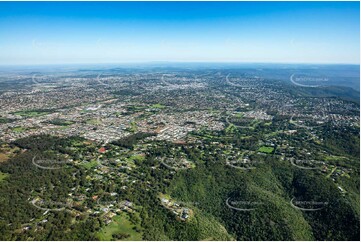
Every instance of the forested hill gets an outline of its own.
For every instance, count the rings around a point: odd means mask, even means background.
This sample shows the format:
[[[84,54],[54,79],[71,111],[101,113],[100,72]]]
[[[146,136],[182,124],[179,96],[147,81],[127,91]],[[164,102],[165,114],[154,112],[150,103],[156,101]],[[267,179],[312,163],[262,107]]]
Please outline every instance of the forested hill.
[[[160,142],[157,147],[151,149],[145,158],[131,156],[140,174],[120,169],[117,174],[120,178],[122,173],[135,176],[138,181],[124,190],[120,180],[114,183],[105,178],[94,183],[91,178],[93,172],[101,168],[87,163],[76,166],[67,166],[54,170],[44,170],[34,166],[33,156],[54,157],[53,151],[79,158],[79,152],[97,152],[97,147],[81,138],[74,137],[64,139],[48,136],[31,137],[14,142],[12,146],[22,149],[17,155],[0,165],[1,174],[9,175],[0,183],[1,200],[0,240],[26,239],[31,238],[38,240],[97,240],[107,235],[102,231],[108,228],[102,217],[88,214],[89,209],[96,210],[101,203],[95,201],[96,197],[114,193],[118,194],[117,201],[131,201],[136,204],[126,221],[135,228],[122,232],[114,233],[113,238],[141,238],[148,240],[358,240],[360,235],[359,218],[359,208],[356,204],[359,185],[358,179],[346,179],[343,185],[348,191],[347,195],[342,195],[331,179],[324,175],[318,170],[302,170],[279,158],[276,154],[264,155],[264,162],[257,164],[256,169],[242,170],[226,165],[221,154],[214,153],[215,147],[200,151],[197,146],[189,146]],[[179,148],[190,159],[196,162],[196,167],[175,172],[162,165],[157,157],[168,154]],[[178,203],[191,209],[191,218],[186,222],[176,219],[173,213],[160,202],[159,194],[165,194]],[[73,204],[60,211],[50,210],[46,213],[33,205],[32,199],[39,197],[62,204],[68,204],[69,194],[72,194]],[[298,209],[294,205],[305,206],[305,202],[315,202],[309,211]],[[121,142],[115,142],[115,146],[109,145],[106,149],[115,149],[122,146]],[[88,199],[82,200],[78,196],[79,190]],[[141,135],[126,139],[136,141]],[[134,148],[127,143],[131,155]],[[28,221],[37,223],[36,228]]]

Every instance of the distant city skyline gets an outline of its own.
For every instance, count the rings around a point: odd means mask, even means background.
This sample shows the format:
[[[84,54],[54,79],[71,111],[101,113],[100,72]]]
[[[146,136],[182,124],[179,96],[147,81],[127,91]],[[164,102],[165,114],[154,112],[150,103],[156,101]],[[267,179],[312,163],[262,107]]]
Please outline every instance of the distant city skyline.
[[[29,65],[107,63],[170,62],[186,62],[279,63],[360,64],[360,2],[354,2],[0,2],[0,65]]]

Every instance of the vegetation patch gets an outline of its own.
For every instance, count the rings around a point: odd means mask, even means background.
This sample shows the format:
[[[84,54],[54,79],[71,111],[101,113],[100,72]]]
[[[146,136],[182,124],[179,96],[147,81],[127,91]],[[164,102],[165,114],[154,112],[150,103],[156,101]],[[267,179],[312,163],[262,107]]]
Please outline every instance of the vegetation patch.
[[[123,213],[120,215],[114,216],[112,222],[101,229],[97,234],[98,239],[102,241],[119,240],[139,241],[142,240],[142,236],[141,232],[136,232],[135,228],[140,225],[134,225],[129,219],[129,215],[125,214],[127,213]]]
[[[101,124],[101,121],[98,119],[89,119],[91,120],[87,120],[86,123],[87,124],[93,125],[97,125]]]
[[[152,104],[154,105],[150,106],[152,108],[163,109],[167,106],[165,106],[159,103],[155,104]]]
[[[226,133],[231,133],[235,131],[236,129],[235,125],[233,124],[231,124],[225,129]]]
[[[136,123],[135,122],[131,122],[130,124],[131,128],[130,126],[129,131],[133,133],[137,132],[138,128]]]
[[[8,146],[10,145],[5,144],[1,146],[0,147],[0,163],[6,161],[10,158],[17,152],[19,151],[19,148],[17,147],[13,147],[15,148]]]
[[[10,123],[14,121],[15,120],[11,119],[0,117],[0,124]]]
[[[19,127],[16,127],[12,128],[13,131],[17,133],[19,133],[23,132],[27,130],[27,128],[18,126]]]
[[[37,117],[49,114],[53,112],[53,110],[49,110],[43,109],[45,110],[39,109],[41,110],[27,110],[15,112],[13,114],[22,116],[23,117],[29,118],[32,117]]]
[[[130,159],[127,160],[134,161],[144,161],[145,159],[145,155],[139,154],[135,155],[134,155],[128,158]]]
[[[112,142],[113,145],[121,146],[122,147],[132,149],[133,147],[138,141],[143,139],[147,137],[153,136],[156,134],[150,133],[145,133],[139,132],[141,133],[137,133]]]
[[[51,124],[61,126],[68,126],[74,124],[74,122],[72,121],[70,121],[62,119],[55,119],[48,122]]]
[[[268,153],[269,154],[273,152],[274,150],[274,148],[273,147],[263,146],[259,148],[258,151],[264,153]]]
[[[85,162],[81,163],[82,166],[87,169],[91,169],[97,166],[99,165],[97,164],[99,164],[97,160],[93,160],[89,162]]]
[[[0,182],[1,182],[10,175],[8,175],[8,174],[0,172]]]

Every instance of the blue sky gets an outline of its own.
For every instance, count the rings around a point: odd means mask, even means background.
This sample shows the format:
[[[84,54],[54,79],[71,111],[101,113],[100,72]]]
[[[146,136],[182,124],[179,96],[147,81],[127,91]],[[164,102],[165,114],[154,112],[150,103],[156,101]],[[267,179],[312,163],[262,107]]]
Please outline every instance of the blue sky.
[[[0,2],[0,64],[51,64],[74,63],[115,63],[161,61],[194,62],[220,62],[307,63],[347,63],[360,64],[360,29],[359,2]]]

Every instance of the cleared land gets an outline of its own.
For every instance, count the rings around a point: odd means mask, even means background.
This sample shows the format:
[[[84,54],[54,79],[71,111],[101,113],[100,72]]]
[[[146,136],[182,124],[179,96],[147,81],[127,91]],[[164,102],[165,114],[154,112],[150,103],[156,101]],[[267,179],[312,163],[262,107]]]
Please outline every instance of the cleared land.
[[[274,150],[274,148],[272,147],[263,146],[259,148],[258,151],[264,153],[272,153]]]
[[[113,217],[113,221],[109,224],[101,229],[97,234],[97,236],[100,240],[105,241],[109,241],[113,239],[113,235],[118,234],[127,234],[130,236],[121,240],[139,241],[142,240],[142,234],[138,232],[132,228],[136,226],[130,222],[129,219],[128,215],[125,213],[120,214],[122,215],[118,215]]]

